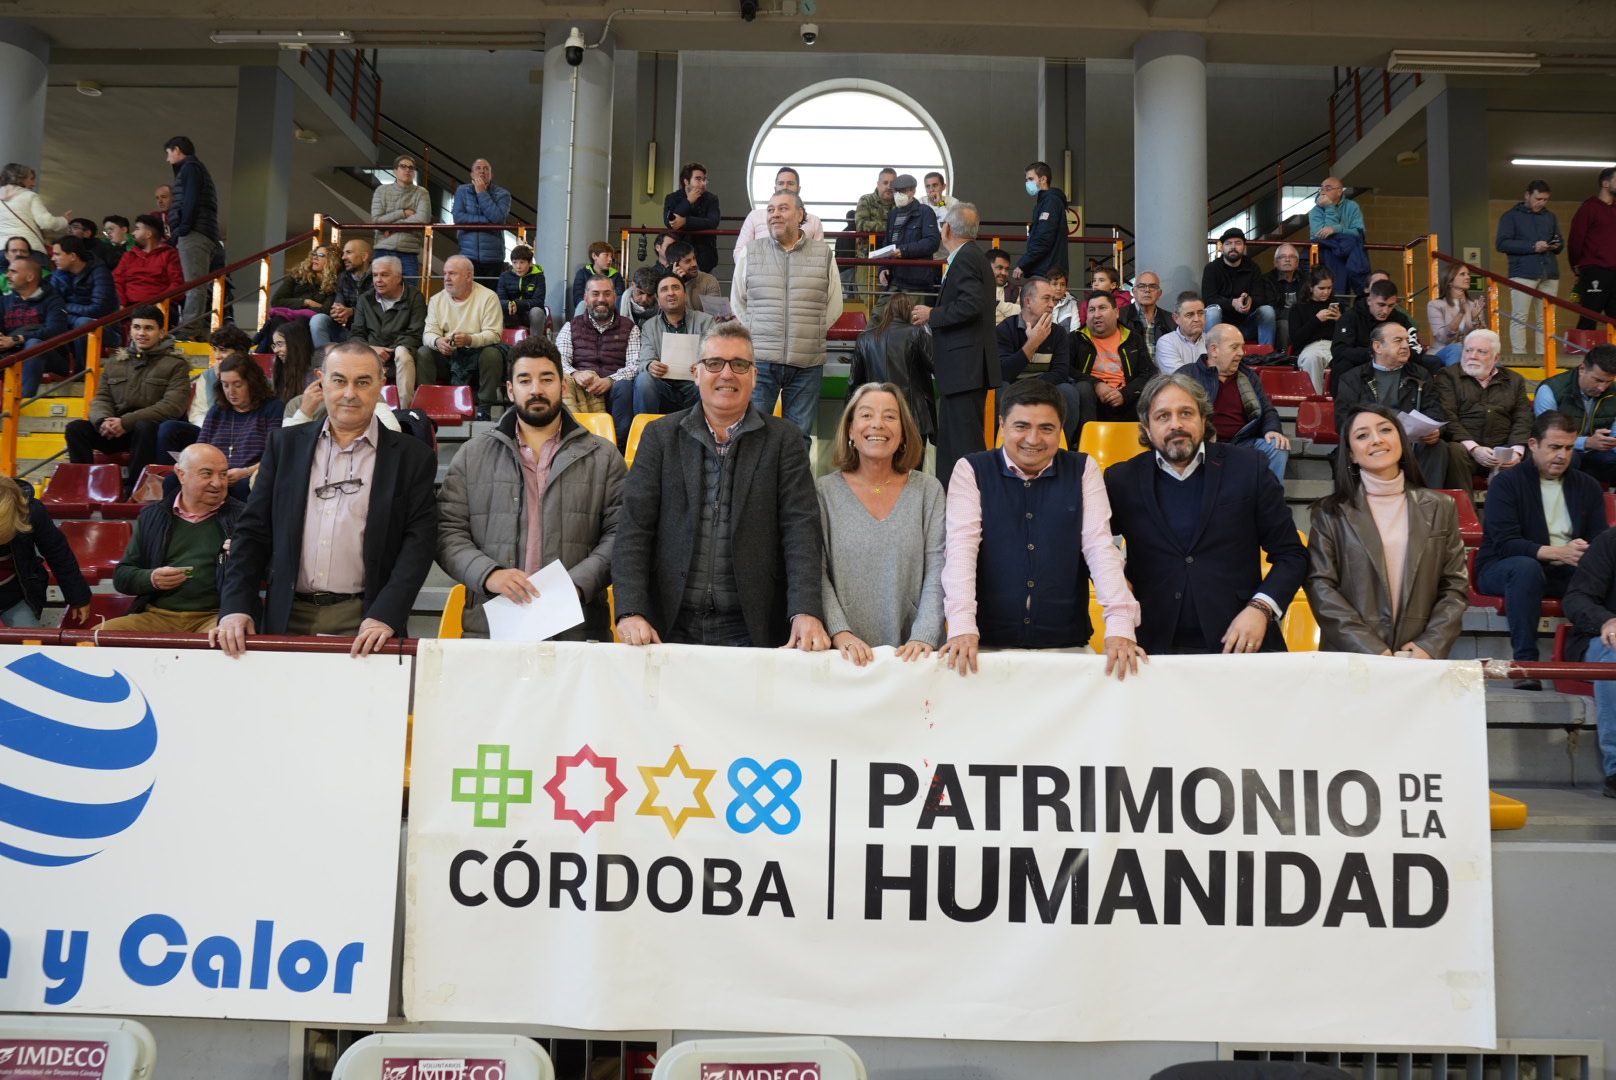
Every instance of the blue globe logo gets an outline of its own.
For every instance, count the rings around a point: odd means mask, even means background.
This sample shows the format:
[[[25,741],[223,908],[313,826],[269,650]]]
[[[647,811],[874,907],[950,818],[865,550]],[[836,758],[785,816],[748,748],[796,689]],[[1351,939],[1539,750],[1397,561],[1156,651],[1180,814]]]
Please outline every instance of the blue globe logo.
[[[80,862],[102,851],[107,840],[129,828],[140,817],[155,784],[156,722],[143,694],[121,674],[99,675],[86,673],[35,652],[0,669],[0,857],[33,866],[58,867]]]

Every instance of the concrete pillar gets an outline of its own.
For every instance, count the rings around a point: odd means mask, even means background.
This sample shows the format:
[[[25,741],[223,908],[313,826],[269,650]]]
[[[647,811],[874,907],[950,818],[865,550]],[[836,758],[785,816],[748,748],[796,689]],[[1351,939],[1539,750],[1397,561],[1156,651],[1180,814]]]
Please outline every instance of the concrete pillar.
[[[44,141],[47,73],[51,47],[45,37],[24,24],[13,20],[0,20],[0,101],[5,103],[0,113],[0,165],[13,162],[28,165],[41,173]],[[48,177],[41,189],[48,189]]]
[[[1441,249],[1463,258],[1466,248],[1479,249],[1480,265],[1486,265],[1492,246],[1488,199],[1488,148],[1486,114],[1486,90],[1475,88],[1448,88],[1438,95],[1426,108],[1428,151],[1429,228],[1438,234]]]
[[[1164,32],[1145,35],[1134,47],[1134,217],[1136,233],[1135,271],[1152,270],[1161,277],[1167,303],[1181,290],[1199,288],[1202,270],[1207,261],[1207,129],[1205,39],[1195,33]]]
[[[559,322],[572,313],[565,309],[565,299],[573,274],[586,260],[587,247],[592,241],[605,240],[616,245],[617,237],[608,235],[614,58],[609,41],[596,48],[585,48],[581,66],[569,66],[564,56],[564,43],[574,23],[547,24],[539,158],[538,211],[536,257],[546,271],[550,310]],[[600,41],[601,23],[579,23],[587,45]]]
[[[293,115],[294,89],[292,82],[274,66],[240,67],[239,72],[234,145],[229,174],[229,207],[225,226],[227,257],[231,263],[284,241],[288,234],[288,194],[291,182],[295,126]],[[255,304],[259,277],[257,267],[246,268],[232,276],[239,302]],[[280,277],[284,258],[276,256],[273,275]],[[197,148],[202,161],[209,162],[207,147]],[[211,165],[217,178],[221,170]]]

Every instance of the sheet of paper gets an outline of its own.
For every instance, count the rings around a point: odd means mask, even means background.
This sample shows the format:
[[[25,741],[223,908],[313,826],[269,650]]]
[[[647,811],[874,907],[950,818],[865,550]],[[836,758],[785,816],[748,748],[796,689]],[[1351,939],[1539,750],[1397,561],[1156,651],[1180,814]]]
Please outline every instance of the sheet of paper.
[[[897,244],[888,244],[888,245],[875,249],[870,252],[869,257],[875,259],[885,258],[893,256],[898,250]]]
[[[1508,466],[1514,463],[1516,455],[1514,448],[1509,446],[1499,446],[1491,449],[1500,466]]]
[[[733,317],[733,311],[727,297],[701,296],[701,310],[715,319],[724,319]]]
[[[664,378],[671,380],[692,381],[694,377],[691,368],[699,357],[701,337],[696,334],[670,334],[664,333],[661,338],[661,354],[660,361],[668,366],[668,371]]]
[[[1426,437],[1432,433],[1440,430],[1446,423],[1442,421],[1437,421],[1416,410],[1409,412],[1400,412],[1398,416],[1405,433],[1410,440],[1418,440]]]
[[[540,593],[538,599],[519,605],[500,595],[486,603],[483,609],[488,621],[491,639],[498,641],[544,641],[583,622],[584,618],[578,593],[562,563],[557,559],[529,577]]]

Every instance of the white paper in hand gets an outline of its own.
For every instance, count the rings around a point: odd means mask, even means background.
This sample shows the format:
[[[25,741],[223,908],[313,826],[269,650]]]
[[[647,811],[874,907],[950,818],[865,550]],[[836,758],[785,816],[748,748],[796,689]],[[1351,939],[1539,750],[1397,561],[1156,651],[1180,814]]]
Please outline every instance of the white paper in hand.
[[[1420,440],[1441,429],[1445,425],[1445,421],[1437,421],[1416,410],[1409,412],[1399,412],[1398,417],[1406,435],[1412,441]]]
[[[664,334],[661,339],[661,362],[667,365],[668,371],[664,378],[671,380],[691,381],[695,378],[692,369],[699,356],[700,336],[696,334]]]
[[[876,259],[892,257],[899,250],[897,244],[889,244],[872,250],[869,254],[869,258]]]
[[[544,641],[583,622],[584,618],[577,591],[561,561],[555,560],[530,577],[540,594],[538,599],[519,605],[499,595],[485,604],[483,609],[489,623],[490,639],[498,641]]]

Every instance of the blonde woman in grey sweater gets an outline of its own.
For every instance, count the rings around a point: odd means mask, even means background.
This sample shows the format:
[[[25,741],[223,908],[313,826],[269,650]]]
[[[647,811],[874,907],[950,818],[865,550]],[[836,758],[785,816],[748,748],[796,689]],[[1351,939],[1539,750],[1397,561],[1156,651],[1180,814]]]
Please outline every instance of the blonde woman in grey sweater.
[[[945,492],[940,482],[920,469],[926,445],[899,388],[889,383],[868,383],[853,390],[836,429],[833,471],[816,482],[824,535],[825,558],[823,587],[826,627],[843,658],[861,666],[871,662],[874,647],[891,646],[907,661],[930,655],[943,641],[943,566]]]

